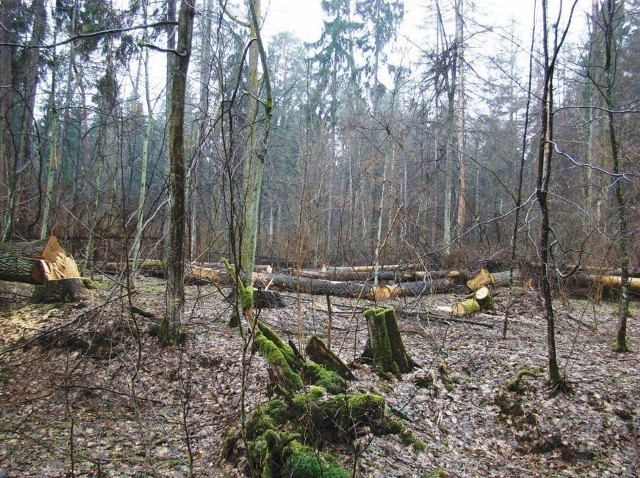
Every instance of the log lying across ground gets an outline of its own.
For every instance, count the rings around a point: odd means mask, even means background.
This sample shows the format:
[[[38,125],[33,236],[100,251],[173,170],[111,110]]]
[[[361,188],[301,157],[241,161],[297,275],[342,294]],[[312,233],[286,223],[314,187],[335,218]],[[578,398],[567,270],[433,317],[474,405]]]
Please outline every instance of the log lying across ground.
[[[5,243],[0,243],[0,280],[36,284],[43,284],[47,281],[75,278],[80,278],[80,273],[74,259],[64,250],[55,236],[51,236],[47,239],[27,242]]]
[[[463,273],[459,271],[428,271],[420,264],[408,264],[404,265],[391,265],[379,266],[378,273],[378,279],[384,281],[408,282],[437,279],[456,276],[463,277]],[[334,281],[364,281],[373,280],[375,273],[375,266],[354,266],[352,267],[331,267],[319,269],[303,269],[293,275],[301,277]]]
[[[44,286],[41,299],[46,302],[67,302],[80,300],[85,298],[86,294],[79,270],[73,257],[65,251],[55,236],[51,236],[47,239],[27,242],[5,243],[0,243],[0,280],[25,283]]]

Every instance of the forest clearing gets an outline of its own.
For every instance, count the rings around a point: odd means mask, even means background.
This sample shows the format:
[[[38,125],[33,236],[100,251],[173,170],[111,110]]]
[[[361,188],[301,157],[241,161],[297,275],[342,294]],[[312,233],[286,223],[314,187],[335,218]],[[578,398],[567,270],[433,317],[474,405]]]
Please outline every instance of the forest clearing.
[[[635,477],[640,469],[640,396],[640,366],[636,348],[640,331],[636,320],[629,321],[632,353],[615,353],[616,306],[613,302],[566,298],[557,301],[557,339],[560,365],[573,391],[569,394],[551,394],[545,377],[546,353],[544,310],[539,294],[529,287],[495,288],[495,312],[473,314],[478,324],[450,322],[441,311],[460,299],[462,294],[432,294],[388,300],[382,305],[395,308],[406,351],[420,366],[400,376],[383,379],[367,364],[357,364],[369,335],[363,313],[374,302],[349,298],[331,298],[331,349],[351,366],[355,379],[348,382],[347,391],[380,394],[386,401],[385,413],[401,421],[406,434],[377,435],[363,428],[350,443],[329,444],[322,450],[332,454],[352,477],[510,477],[514,476]],[[6,477],[118,476],[209,477],[244,476],[244,456],[223,460],[223,443],[230,430],[238,429],[243,414],[268,401],[269,376],[264,358],[248,349],[238,329],[228,327],[232,308],[218,285],[187,285],[186,339],[182,346],[162,346],[152,331],[164,311],[165,284],[162,279],[140,276],[136,295],[121,294],[115,276],[101,276],[90,298],[75,303],[28,304],[25,285],[15,289],[25,302],[3,312],[0,321],[0,404],[0,475]],[[314,334],[326,341],[329,312],[326,297],[283,293],[284,308],[258,310],[258,317],[284,338],[296,344]],[[506,388],[524,370],[533,376],[523,376],[519,393]],[[507,339],[500,338],[505,308],[510,309]],[[632,317],[638,317],[638,302],[632,302]]]

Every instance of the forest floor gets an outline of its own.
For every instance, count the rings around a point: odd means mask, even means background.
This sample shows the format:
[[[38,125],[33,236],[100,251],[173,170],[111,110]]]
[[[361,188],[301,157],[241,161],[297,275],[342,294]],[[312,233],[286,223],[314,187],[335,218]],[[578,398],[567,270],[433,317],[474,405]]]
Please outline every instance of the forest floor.
[[[242,413],[267,400],[268,376],[264,360],[248,351],[238,329],[228,328],[231,309],[216,286],[189,286],[185,345],[163,348],[151,331],[163,311],[165,286],[161,280],[142,277],[133,304],[156,317],[131,314],[129,299],[111,279],[103,278],[92,299],[80,304],[16,304],[0,314],[0,477],[67,477],[72,476],[243,477],[242,465],[221,461],[221,446],[228,431],[239,425]],[[342,465],[359,477],[640,477],[640,305],[634,301],[629,325],[630,353],[620,354],[613,352],[616,326],[615,303],[584,300],[556,300],[558,360],[573,392],[554,396],[546,385],[546,326],[539,296],[531,289],[496,289],[496,315],[480,314],[471,319],[491,327],[424,318],[460,298],[453,295],[435,295],[383,303],[400,311],[399,323],[407,352],[422,367],[395,380],[382,380],[365,365],[358,365],[348,390],[379,393],[386,398],[387,409],[401,410],[405,427],[426,446],[420,453],[394,435],[362,437],[354,448],[333,449]],[[313,334],[326,338],[328,315],[325,297],[284,295],[287,308],[260,311],[260,319],[296,344]],[[373,304],[363,301],[336,299],[332,301],[331,348],[349,363],[361,354],[368,336],[362,311]],[[541,374],[523,378],[523,393],[508,392],[504,386],[523,369]],[[504,311],[510,308],[508,338],[501,339]],[[18,293],[27,296],[29,287],[19,286]]]

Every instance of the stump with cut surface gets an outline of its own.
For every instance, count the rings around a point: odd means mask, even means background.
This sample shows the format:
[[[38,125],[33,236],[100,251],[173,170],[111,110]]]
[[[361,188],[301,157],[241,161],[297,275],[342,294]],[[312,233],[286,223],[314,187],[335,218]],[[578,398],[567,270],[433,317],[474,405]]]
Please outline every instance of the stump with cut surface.
[[[33,284],[43,286],[42,299],[49,302],[67,302],[80,300],[86,298],[87,294],[76,263],[72,256],[66,252],[55,236],[51,236],[47,239],[27,242],[9,243],[0,243],[0,280]]]

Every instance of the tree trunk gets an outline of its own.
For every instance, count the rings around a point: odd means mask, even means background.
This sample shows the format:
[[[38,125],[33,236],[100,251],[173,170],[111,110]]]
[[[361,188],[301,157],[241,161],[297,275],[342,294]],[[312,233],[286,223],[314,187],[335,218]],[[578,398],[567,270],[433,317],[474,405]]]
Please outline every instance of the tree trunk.
[[[542,294],[544,302],[547,325],[548,370],[550,385],[557,391],[567,391],[568,387],[565,379],[561,376],[556,354],[555,323],[551,285],[549,276],[550,266],[549,260],[550,252],[549,240],[551,229],[548,199],[552,165],[553,125],[554,116],[553,109],[553,81],[556,62],[566,31],[559,43],[558,37],[559,25],[555,24],[551,26],[554,36],[553,50],[550,56],[549,47],[549,27],[547,21],[547,15],[548,11],[547,0],[542,0],[543,35],[543,60],[544,76],[543,91],[541,97],[541,130],[538,151],[538,169],[536,189],[536,196],[541,214],[539,252],[541,265],[542,284]]]
[[[170,189],[171,201],[167,255],[167,284],[166,313],[158,332],[160,339],[166,343],[177,343],[183,335],[183,319],[185,296],[184,292],[185,254],[185,239],[187,215],[186,200],[186,162],[184,148],[184,125],[187,75],[191,50],[193,25],[195,9],[192,3],[187,0],[182,0],[180,8],[178,34],[177,58],[171,77],[171,106],[169,122]]]

